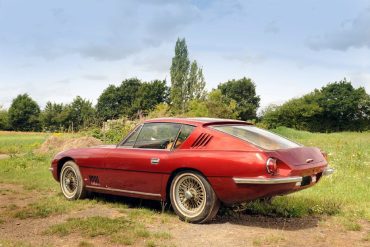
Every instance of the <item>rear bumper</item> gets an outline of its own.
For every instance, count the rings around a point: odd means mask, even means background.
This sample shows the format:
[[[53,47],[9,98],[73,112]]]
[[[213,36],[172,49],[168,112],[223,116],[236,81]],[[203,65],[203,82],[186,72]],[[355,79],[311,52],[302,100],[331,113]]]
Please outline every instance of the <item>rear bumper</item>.
[[[275,178],[240,178],[234,177],[233,179],[236,184],[276,184],[295,183],[300,182],[302,181],[302,177],[298,176],[291,176],[293,177]]]
[[[281,184],[294,183],[298,183],[302,182],[303,178],[302,176],[291,176],[287,177],[271,178],[259,177],[255,178],[241,177],[234,177],[233,180],[236,184]],[[323,176],[327,176],[330,175],[334,173],[334,169],[330,167],[327,167],[322,173]]]
[[[329,167],[328,167],[323,171],[322,175],[325,176],[327,176],[333,174],[335,170],[333,168]]]
[[[315,170],[297,171],[290,176],[286,177],[218,177],[208,177],[209,180],[218,198],[226,205],[254,200],[260,198],[287,194],[308,188],[316,184],[323,177],[333,173],[334,169],[325,166]]]

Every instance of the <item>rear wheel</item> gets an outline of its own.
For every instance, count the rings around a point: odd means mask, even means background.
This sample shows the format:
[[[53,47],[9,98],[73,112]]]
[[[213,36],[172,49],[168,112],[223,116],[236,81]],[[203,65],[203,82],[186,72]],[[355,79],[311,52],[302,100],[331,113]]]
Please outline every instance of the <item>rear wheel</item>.
[[[83,185],[83,180],[80,172],[78,167],[75,162],[71,161],[67,161],[63,166],[60,175],[60,184],[63,195],[69,200],[75,200],[85,198],[87,193]]]
[[[172,204],[174,210],[180,219],[193,223],[204,223],[214,218],[217,213],[220,206],[220,203],[216,195],[208,181],[203,176],[197,172],[189,171],[185,171],[176,175],[171,184],[170,193],[171,204]]]

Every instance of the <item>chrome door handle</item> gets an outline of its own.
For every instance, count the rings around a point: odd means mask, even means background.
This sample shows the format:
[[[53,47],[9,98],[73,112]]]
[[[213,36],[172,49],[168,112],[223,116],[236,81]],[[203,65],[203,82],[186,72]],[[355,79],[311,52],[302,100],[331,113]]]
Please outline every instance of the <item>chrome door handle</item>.
[[[155,165],[159,164],[160,160],[159,158],[151,158],[151,164],[153,165]]]

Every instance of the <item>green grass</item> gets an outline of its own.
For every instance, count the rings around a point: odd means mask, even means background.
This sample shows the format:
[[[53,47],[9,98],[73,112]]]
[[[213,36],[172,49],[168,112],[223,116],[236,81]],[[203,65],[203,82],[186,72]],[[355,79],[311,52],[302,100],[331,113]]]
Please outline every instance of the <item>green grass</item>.
[[[142,239],[148,239],[155,238],[168,239],[171,237],[166,233],[152,233],[141,223],[124,216],[116,218],[112,218],[96,216],[95,217],[83,218],[72,218],[63,223],[50,227],[44,234],[56,234],[62,237],[74,233],[78,233],[85,237],[94,238],[92,237],[102,236],[109,237],[110,241],[113,243],[128,245],[133,244]]]
[[[6,132],[0,131],[0,155],[1,153],[10,154],[18,154],[32,151],[36,148],[45,140],[48,135],[49,134],[41,133],[33,133],[11,132]]]
[[[20,219],[35,218],[44,218],[48,217],[52,215],[56,215],[65,213],[73,209],[77,209],[82,207],[82,206],[85,201],[72,202],[67,200],[62,196],[54,195],[55,196],[44,197],[40,198],[37,202],[30,204],[20,209],[14,211],[13,216]]]
[[[329,165],[335,169],[335,173],[329,177],[325,177],[315,186],[309,189],[301,191],[285,197],[277,198],[273,203],[280,211],[282,206],[287,209],[290,209],[292,205],[298,209],[297,216],[324,214],[330,215],[337,214],[351,220],[354,227],[359,219],[366,219],[370,222],[370,132],[352,132],[332,133],[328,134],[324,133],[312,133],[285,128],[279,128],[273,131],[277,133],[307,146],[314,146],[318,147],[329,154]]]

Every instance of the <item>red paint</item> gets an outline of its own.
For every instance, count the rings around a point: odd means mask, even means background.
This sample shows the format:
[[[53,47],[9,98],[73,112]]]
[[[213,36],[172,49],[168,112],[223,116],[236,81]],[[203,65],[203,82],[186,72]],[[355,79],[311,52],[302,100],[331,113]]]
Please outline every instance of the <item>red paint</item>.
[[[173,122],[193,125],[197,127],[183,144],[176,150],[153,150],[133,148],[122,148],[114,146],[109,146],[69,150],[58,154],[52,162],[54,179],[58,180],[58,163],[66,159],[73,159],[79,167],[86,186],[90,185],[89,176],[98,176],[100,184],[95,188],[91,190],[114,194],[159,200],[166,200],[167,188],[171,176],[177,169],[190,169],[199,171],[208,179],[219,199],[225,204],[229,204],[251,200],[263,197],[285,194],[310,187],[316,183],[312,183],[307,186],[299,187],[294,183],[269,185],[247,184],[237,184],[233,181],[232,177],[275,177],[298,176],[311,176],[317,174],[318,181],[323,171],[328,165],[319,148],[303,147],[272,151],[266,151],[247,142],[208,127],[212,123],[191,119],[167,118],[150,120],[145,122]],[[270,156],[277,159],[278,173],[273,175],[266,173],[266,161]],[[193,148],[192,144],[203,132],[213,136],[207,145]],[[217,121],[217,124],[226,124],[230,123],[247,124],[241,121],[227,120]],[[149,194],[140,194],[128,192],[102,190],[98,188],[123,190]],[[151,158],[160,159],[159,164],[155,165],[151,164]],[[312,163],[306,163],[306,159],[314,159]]]

